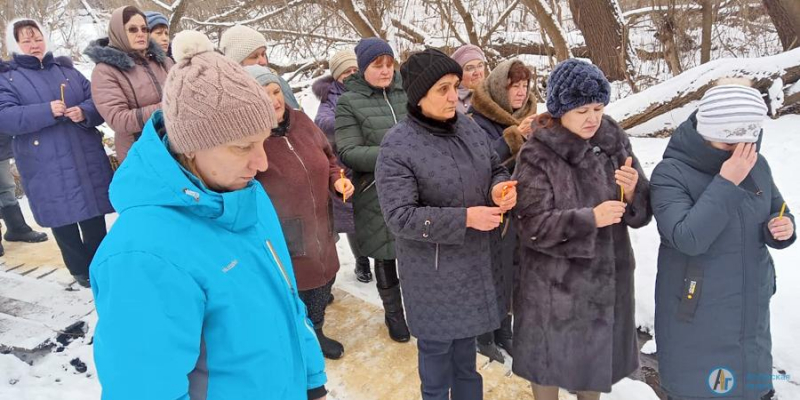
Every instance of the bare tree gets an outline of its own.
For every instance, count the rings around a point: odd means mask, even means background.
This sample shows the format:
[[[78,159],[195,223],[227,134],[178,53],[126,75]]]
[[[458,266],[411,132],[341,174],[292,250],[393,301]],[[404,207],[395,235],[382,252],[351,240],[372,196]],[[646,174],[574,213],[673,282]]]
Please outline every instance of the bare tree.
[[[544,1],[540,0],[523,0],[523,2],[531,11],[536,18],[539,24],[552,42],[555,50],[555,55],[558,62],[573,57],[561,26],[556,20],[556,15]]]
[[[789,50],[800,46],[800,1],[796,0],[763,0],[763,3],[769,14],[778,32],[778,34],[783,45],[784,50]]]
[[[625,24],[617,0],[569,0],[570,7],[576,24],[583,34],[592,60],[606,75],[611,80],[626,80],[631,81],[630,77],[637,61],[635,55],[630,49]]]
[[[711,42],[714,17],[714,7],[718,0],[700,0],[702,8],[702,29],[701,52],[701,63],[703,64],[709,62],[711,58]]]

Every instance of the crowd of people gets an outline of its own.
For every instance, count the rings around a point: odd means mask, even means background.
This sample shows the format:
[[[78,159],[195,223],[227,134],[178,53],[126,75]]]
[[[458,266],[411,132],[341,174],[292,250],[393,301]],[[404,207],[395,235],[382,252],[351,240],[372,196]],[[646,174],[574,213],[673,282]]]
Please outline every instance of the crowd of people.
[[[465,44],[450,55],[432,48],[413,53],[401,61],[383,38],[364,38],[353,48],[343,48],[329,59],[330,75],[317,79],[312,88],[320,103],[314,121],[301,109],[290,84],[269,66],[266,37],[250,27],[235,25],[221,33],[218,48],[201,32],[184,30],[170,43],[169,21],[162,15],[128,6],[113,10],[106,37],[92,42],[83,53],[96,64],[89,82],[68,58],[53,56],[40,24],[25,18],[8,25],[14,39],[10,60],[0,64],[0,201],[8,229],[4,239],[38,243],[48,236],[27,226],[13,193],[12,156],[37,224],[50,228],[75,281],[92,289],[99,318],[94,339],[94,354],[104,399],[164,398],[175,399],[325,399],[325,360],[345,357],[345,346],[322,331],[340,263],[335,242],[346,234],[359,282],[376,282],[389,338],[402,344],[415,336],[423,400],[482,399],[484,386],[476,367],[476,350],[499,362],[511,355],[514,373],[530,382],[536,400],[556,400],[560,388],[575,392],[580,400],[597,399],[638,368],[634,288],[635,258],[628,231],[656,221],[661,238],[656,286],[656,336],[662,388],[674,400],[716,397],[747,400],[771,399],[772,384],[747,385],[747,377],[772,373],[769,302],[776,289],[774,267],[768,248],[783,249],[795,241],[794,221],[759,150],[767,108],[760,93],[745,80],[723,80],[706,92],[695,113],[677,129],[649,180],[623,128],[604,113],[612,88],[600,68],[573,58],[557,64],[546,80],[546,112],[538,113],[531,69],[515,57],[492,68],[480,47]],[[709,382],[709,371],[724,366],[742,383],[721,396]],[[119,168],[113,171],[97,127],[105,122],[112,129]],[[105,215],[120,214],[108,233]]]

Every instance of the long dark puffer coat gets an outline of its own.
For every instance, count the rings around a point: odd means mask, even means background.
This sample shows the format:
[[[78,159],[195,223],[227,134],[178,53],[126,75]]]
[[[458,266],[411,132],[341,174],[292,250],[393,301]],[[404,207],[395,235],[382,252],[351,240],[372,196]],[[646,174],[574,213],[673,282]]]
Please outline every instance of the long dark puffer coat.
[[[587,141],[567,130],[555,119],[553,127],[537,130],[521,150],[514,176],[518,181],[518,204],[515,208],[521,248],[520,277],[514,296],[514,373],[540,385],[555,386],[571,390],[609,392],[613,384],[631,374],[638,366],[638,352],[634,311],[634,256],[627,229],[646,226],[651,217],[648,182],[632,150],[626,134],[612,118],[605,116],[595,136]],[[639,175],[634,200],[629,204],[622,223],[598,229],[592,209],[607,200],[620,200],[620,189],[615,183],[614,172],[630,156]]]
[[[387,224],[395,236],[400,278],[410,331],[415,337],[430,340],[448,340],[472,337],[498,328],[507,311],[507,300],[502,289],[504,282],[497,281],[505,275],[499,273],[501,265],[497,251],[501,228],[488,232],[466,228],[466,208],[476,206],[494,206],[491,196],[491,187],[510,178],[506,169],[502,166],[487,137],[473,121],[459,113],[454,124],[439,123],[413,113],[389,132],[382,143],[376,171],[378,193]]]
[[[710,147],[696,131],[696,120],[693,115],[676,130],[664,154],[664,159],[654,170],[651,185],[653,209],[661,236],[656,287],[655,326],[661,384],[672,397],[697,399],[716,398],[748,400],[759,399],[772,388],[772,362],[769,305],[776,288],[774,264],[767,248],[785,249],[796,240],[796,234],[787,241],[775,241],[767,228],[769,221],[779,215],[783,199],[774,182],[766,160],[761,154],[748,176],[738,187],[718,174],[722,165],[732,153]],[[733,374],[732,390],[720,385],[714,393],[708,379],[714,381],[721,367]],[[785,216],[794,220],[794,216],[787,210]],[[694,295],[689,296],[690,286],[694,286]]]
[[[376,259],[395,259],[394,239],[386,225],[381,210],[375,185],[374,171],[381,142],[389,129],[405,118],[407,97],[403,89],[399,73],[395,72],[392,84],[387,89],[381,89],[370,86],[361,73],[354,74],[345,80],[346,92],[340,96],[336,109],[335,130],[336,146],[342,163],[352,169],[355,192],[353,199],[354,216],[358,248],[362,255]]]

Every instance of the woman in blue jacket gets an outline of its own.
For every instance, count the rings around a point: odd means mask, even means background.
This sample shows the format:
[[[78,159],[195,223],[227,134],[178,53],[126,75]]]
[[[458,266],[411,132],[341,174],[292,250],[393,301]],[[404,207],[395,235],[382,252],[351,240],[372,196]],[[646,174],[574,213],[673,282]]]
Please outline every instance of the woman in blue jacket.
[[[166,80],[163,110],[152,115],[111,185],[111,199],[120,216],[98,252],[90,271],[99,319],[94,339],[94,353],[104,400],[139,399],[254,399],[322,399],[326,398],[324,363],[320,347],[299,296],[290,258],[275,210],[261,185],[252,177],[268,168],[263,143],[276,121],[270,101],[263,89],[239,66],[214,51],[211,42],[197,31],[183,31],[174,38],[173,50],[177,63]]]
[[[95,127],[104,123],[92,100],[90,82],[75,68],[68,57],[55,57],[47,49],[44,37],[38,24],[31,20],[20,20],[10,25],[9,41],[15,48],[12,61],[0,67],[0,131],[5,135],[13,136],[13,150],[24,190],[28,197],[35,220],[40,226],[51,227],[65,263],[70,272],[81,286],[89,286],[88,269],[95,252],[106,234],[105,214],[113,212],[108,196],[108,187],[113,173],[102,143],[102,135]]]
[[[795,242],[794,219],[774,181],[767,160],[758,153],[762,123],[766,116],[767,108],[759,91],[751,87],[732,82],[712,88],[706,92],[696,113],[678,127],[672,137],[661,161],[654,170],[651,181],[652,207],[661,237],[656,284],[655,328],[661,384],[671,400],[720,398],[742,400],[772,399],[773,370],[770,327],[770,301],[776,289],[774,264],[768,248],[783,249]]]

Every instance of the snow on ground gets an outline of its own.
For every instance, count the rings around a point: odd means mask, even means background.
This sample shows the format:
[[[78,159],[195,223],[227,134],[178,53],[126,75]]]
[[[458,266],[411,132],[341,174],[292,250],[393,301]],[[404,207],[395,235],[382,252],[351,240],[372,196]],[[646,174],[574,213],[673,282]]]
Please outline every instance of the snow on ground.
[[[0,354],[0,399],[39,400],[59,399],[64,400],[100,399],[100,389],[92,357],[92,348],[88,343],[94,329],[97,315],[93,314],[86,318],[89,328],[85,339],[78,339],[60,353],[51,353],[31,366],[10,355]],[[776,391],[785,399],[800,399],[800,343],[795,340],[800,328],[800,320],[796,316],[796,308],[800,301],[800,291],[794,289],[800,286],[800,270],[797,265],[800,258],[800,244],[781,251],[771,250],[776,266],[778,292],[773,298],[771,311],[774,365],[777,373],[784,370],[790,379],[775,381]],[[800,169],[800,116],[791,115],[766,122],[762,153],[770,163],[776,182],[790,206],[800,207],[800,182],[795,175]],[[636,281],[636,321],[639,326],[652,333],[653,329],[656,264],[659,239],[655,222],[648,226],[632,232],[632,241],[637,260]],[[353,273],[354,261],[344,234],[337,244],[342,268],[337,277],[336,286],[372,304],[381,305],[374,283],[364,284],[357,281]],[[669,139],[631,138],[634,151],[642,162],[647,176],[659,162]],[[644,400],[657,399],[651,388],[642,382],[626,379],[614,386],[612,394],[602,396],[604,400]],[[319,103],[308,88],[298,95],[305,112],[313,119]],[[691,111],[691,106],[659,118],[678,126]],[[70,363],[76,357],[86,363],[87,374],[78,374]],[[647,346],[648,352],[655,351],[653,342]],[[23,204],[30,219],[27,203],[23,200]],[[112,224],[115,217],[107,219]]]

